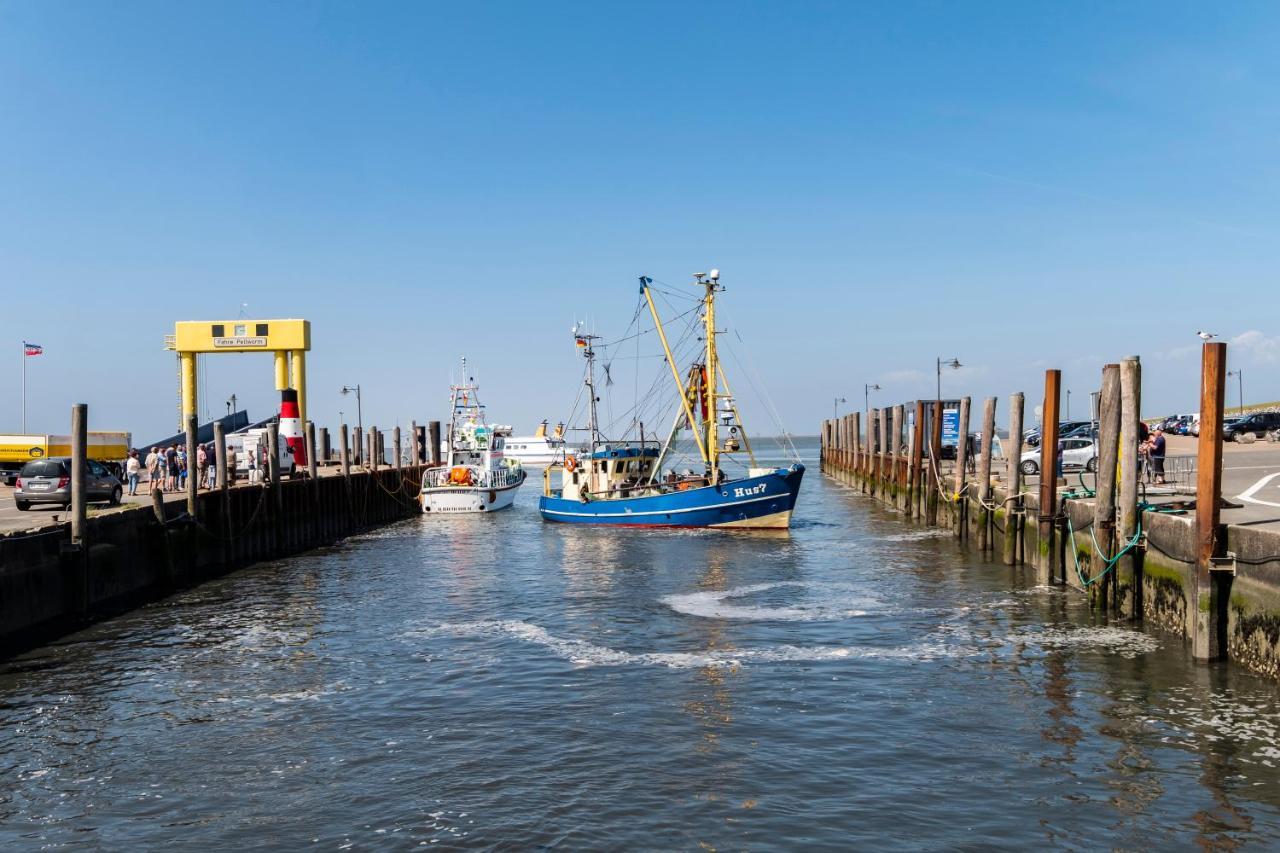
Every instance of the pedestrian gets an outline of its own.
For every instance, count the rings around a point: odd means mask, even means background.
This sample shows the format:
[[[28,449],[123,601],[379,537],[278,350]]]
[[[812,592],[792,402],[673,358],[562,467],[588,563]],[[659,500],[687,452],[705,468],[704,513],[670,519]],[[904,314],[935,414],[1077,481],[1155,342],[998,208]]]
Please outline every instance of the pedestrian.
[[[136,497],[138,484],[142,467],[138,457],[138,451],[135,449],[131,449],[125,467],[129,490],[128,494]]]
[[[1149,442],[1150,448],[1149,452],[1156,484],[1165,484],[1164,466],[1166,453],[1166,443],[1163,429],[1157,428],[1152,431]]]
[[[154,494],[157,488],[163,489],[160,472],[160,463],[161,457],[157,450],[157,448],[153,446],[146,458],[145,465],[148,474],[149,490],[149,494]]]
[[[205,445],[200,445],[197,450],[196,468],[197,474],[197,490],[205,485],[209,468],[208,459],[208,453]]]
[[[165,452],[164,457],[166,490],[171,491],[177,491],[178,465],[178,459],[177,444],[172,444]]]

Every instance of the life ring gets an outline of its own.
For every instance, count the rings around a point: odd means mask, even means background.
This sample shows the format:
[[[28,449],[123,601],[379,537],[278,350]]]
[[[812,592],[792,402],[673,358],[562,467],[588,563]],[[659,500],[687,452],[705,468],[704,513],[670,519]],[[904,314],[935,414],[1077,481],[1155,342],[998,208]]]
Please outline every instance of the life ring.
[[[564,462],[564,467],[567,472],[572,473],[577,469],[577,461],[575,456],[571,455],[566,455]]]

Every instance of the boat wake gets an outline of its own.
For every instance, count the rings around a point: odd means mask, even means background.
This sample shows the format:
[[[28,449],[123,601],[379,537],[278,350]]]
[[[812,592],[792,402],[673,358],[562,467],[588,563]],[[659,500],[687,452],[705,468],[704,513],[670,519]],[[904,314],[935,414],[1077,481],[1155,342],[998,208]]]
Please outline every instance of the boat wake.
[[[455,637],[460,638],[507,637],[546,648],[577,667],[640,666],[662,666],[675,669],[698,668],[735,668],[750,663],[783,662],[814,662],[853,659],[908,659],[918,661],[950,656],[955,652],[939,642],[924,642],[905,647],[834,646],[809,646],[779,645],[761,648],[723,649],[694,652],[627,652],[580,640],[558,637],[539,626],[518,620],[492,620],[449,624],[406,632],[406,638]]]
[[[704,591],[666,596],[659,600],[677,612],[705,618],[768,621],[831,621],[869,615],[869,608],[876,608],[882,602],[864,594],[855,594],[859,591],[853,586],[830,584],[816,584],[798,581],[787,581],[744,586],[722,591]],[[734,603],[735,600],[774,590],[786,589],[819,590],[822,599],[783,606],[769,606],[762,604]]]

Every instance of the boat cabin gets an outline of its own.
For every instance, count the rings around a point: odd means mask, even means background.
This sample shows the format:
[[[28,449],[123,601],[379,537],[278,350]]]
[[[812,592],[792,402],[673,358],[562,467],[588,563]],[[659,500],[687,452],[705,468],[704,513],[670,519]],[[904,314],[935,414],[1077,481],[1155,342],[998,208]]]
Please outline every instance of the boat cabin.
[[[571,456],[566,458],[563,468],[562,496],[567,499],[591,499],[607,499],[633,496],[652,488],[651,479],[660,454],[657,447],[619,446],[608,445],[581,460]]]

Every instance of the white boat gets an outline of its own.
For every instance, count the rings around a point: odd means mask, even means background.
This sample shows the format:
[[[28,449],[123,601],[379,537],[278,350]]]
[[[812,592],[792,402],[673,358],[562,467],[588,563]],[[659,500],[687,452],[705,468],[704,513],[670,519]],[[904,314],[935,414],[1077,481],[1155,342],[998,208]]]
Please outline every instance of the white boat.
[[[471,513],[496,511],[512,505],[516,492],[527,476],[519,460],[506,456],[505,449],[512,428],[486,423],[484,408],[478,397],[478,386],[466,374],[466,363],[463,359],[463,383],[451,386],[451,420],[444,443],[443,465],[424,471],[420,500],[423,511],[429,513]]]
[[[542,467],[561,464],[564,460],[567,451],[572,453],[573,449],[568,447],[564,437],[564,424],[557,424],[552,434],[548,436],[548,421],[543,420],[533,436],[510,436],[505,443],[505,452],[508,458],[518,459],[525,467]]]

